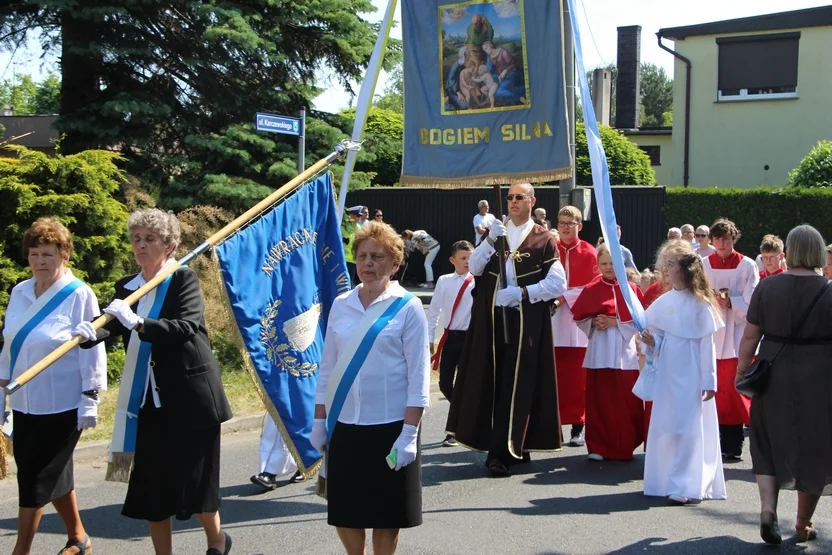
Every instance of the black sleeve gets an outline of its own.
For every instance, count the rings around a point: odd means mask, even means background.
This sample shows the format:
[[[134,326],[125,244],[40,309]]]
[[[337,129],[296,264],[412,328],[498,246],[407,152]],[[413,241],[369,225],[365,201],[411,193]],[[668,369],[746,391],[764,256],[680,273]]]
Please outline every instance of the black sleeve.
[[[174,308],[179,317],[168,319],[145,319],[142,330],[139,334],[139,338],[143,341],[161,344],[180,344],[185,343],[196,336],[203,324],[204,305],[196,273],[189,268],[183,268],[175,273],[174,277],[175,281],[171,285],[171,290],[168,295],[175,295]]]

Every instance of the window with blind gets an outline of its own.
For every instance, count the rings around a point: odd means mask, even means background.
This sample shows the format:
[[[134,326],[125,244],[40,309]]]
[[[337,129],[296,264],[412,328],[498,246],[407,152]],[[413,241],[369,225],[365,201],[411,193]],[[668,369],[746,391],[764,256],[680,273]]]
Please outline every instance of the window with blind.
[[[716,38],[719,49],[718,87],[719,91],[718,97],[720,101],[787,98],[797,98],[798,62],[800,32],[762,35]]]

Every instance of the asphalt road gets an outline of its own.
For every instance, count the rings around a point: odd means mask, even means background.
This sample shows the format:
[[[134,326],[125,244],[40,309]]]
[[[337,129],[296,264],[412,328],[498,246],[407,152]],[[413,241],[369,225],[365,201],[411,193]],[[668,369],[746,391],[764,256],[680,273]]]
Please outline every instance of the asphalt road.
[[[532,462],[507,479],[488,479],[483,464],[485,456],[458,448],[440,447],[448,404],[438,393],[425,419],[423,465],[424,525],[403,531],[399,549],[402,554],[502,553],[513,554],[617,553],[734,554],[774,552],[761,544],[758,535],[758,503],[749,460],[725,467],[730,499],[683,507],[668,507],[663,499],[645,498],[642,493],[643,454],[630,463],[587,462],[584,448],[568,448],[552,456],[537,454]],[[222,501],[221,513],[226,530],[234,537],[234,555],[279,554],[323,554],[343,552],[334,530],[326,524],[326,508],[311,484],[290,484],[265,494],[248,481],[257,466],[258,432],[247,432],[223,436]],[[104,482],[104,460],[94,460],[77,464],[76,482],[82,517],[94,543],[96,555],[147,555],[153,551],[143,523],[119,516],[126,485]],[[16,529],[17,494],[15,480],[0,481],[0,554],[11,553]],[[781,550],[832,554],[832,512],[828,498],[822,500],[815,521],[822,539],[802,546],[788,539]],[[65,543],[62,525],[50,506],[41,524],[32,554],[55,554]],[[175,551],[180,554],[204,554],[204,537],[195,521],[175,524]],[[795,493],[785,492],[780,507],[782,529],[787,532],[794,527]]]

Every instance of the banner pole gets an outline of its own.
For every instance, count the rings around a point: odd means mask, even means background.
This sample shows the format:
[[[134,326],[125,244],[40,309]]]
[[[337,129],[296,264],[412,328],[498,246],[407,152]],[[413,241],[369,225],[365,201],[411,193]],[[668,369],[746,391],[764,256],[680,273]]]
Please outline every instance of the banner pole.
[[[224,241],[233,233],[289,194],[311,177],[345,156],[348,151],[352,152],[360,148],[358,144],[348,141],[343,141],[329,154],[245,212],[174,263],[164,269],[151,280],[124,299],[128,305],[132,305],[155,288],[179,268],[188,264],[201,254]],[[81,343],[80,338],[76,336],[64,343],[3,388],[9,396],[18,390],[59,359]],[[114,318],[111,314],[104,314],[91,323],[98,330]]]
[[[500,274],[500,278],[499,288],[504,290],[507,286],[506,265],[506,259],[507,237],[503,236],[494,241],[494,246],[497,251],[499,263]],[[495,203],[496,217],[502,222],[503,216],[501,193],[501,184],[493,184],[495,199]],[[505,311],[501,311],[503,327],[503,338],[505,344],[510,344],[510,338],[507,317]]]

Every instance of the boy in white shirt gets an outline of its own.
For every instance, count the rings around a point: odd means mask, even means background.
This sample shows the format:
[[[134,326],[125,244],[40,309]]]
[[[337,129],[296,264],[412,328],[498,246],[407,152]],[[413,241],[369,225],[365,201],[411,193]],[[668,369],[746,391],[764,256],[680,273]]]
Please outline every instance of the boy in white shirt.
[[[473,300],[471,292],[474,287],[474,277],[469,271],[468,262],[474,247],[467,241],[458,241],[452,246],[450,260],[456,272],[441,276],[437,282],[428,312],[428,334],[432,356],[432,368],[439,371],[439,389],[449,402],[452,398],[453,386],[457,365],[462,352],[466,332],[470,322]],[[436,330],[441,318],[443,324],[444,332],[437,345],[435,345]],[[450,447],[458,445],[453,436],[447,435],[442,446]]]

